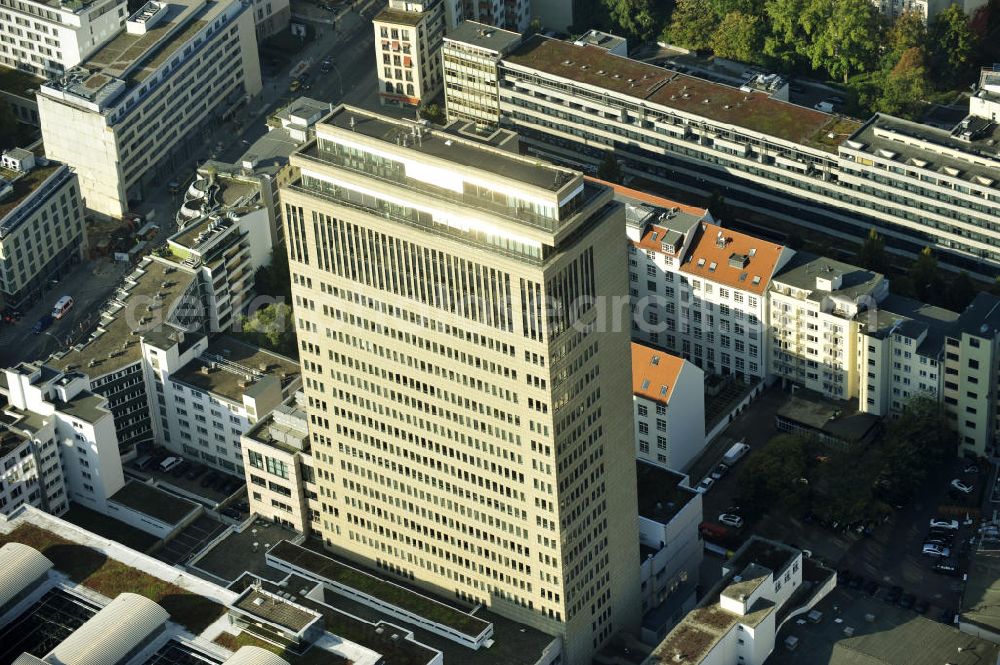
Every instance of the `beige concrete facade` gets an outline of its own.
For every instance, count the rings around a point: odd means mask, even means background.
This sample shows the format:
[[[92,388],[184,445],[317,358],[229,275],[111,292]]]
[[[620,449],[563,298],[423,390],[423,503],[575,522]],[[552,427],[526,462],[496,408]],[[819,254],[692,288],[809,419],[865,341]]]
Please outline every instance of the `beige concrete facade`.
[[[343,106],[317,126],[317,139],[291,157],[303,178],[281,192],[321,514],[318,529],[329,549],[454,598],[485,605],[510,618],[564,638],[568,663],[583,663],[618,630],[636,628],[639,613],[638,526],[632,430],[628,331],[592,326],[602,307],[586,307],[574,326],[560,309],[545,311],[547,299],[567,305],[579,298],[613,298],[627,307],[623,210],[612,202],[611,191],[572,172]],[[396,137],[413,136],[408,148]]]

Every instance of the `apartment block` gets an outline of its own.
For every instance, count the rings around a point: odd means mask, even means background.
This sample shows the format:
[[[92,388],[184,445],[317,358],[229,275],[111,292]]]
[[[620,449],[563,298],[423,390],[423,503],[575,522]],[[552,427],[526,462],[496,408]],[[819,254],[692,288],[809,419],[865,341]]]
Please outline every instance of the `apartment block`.
[[[196,272],[154,257],[146,257],[126,277],[97,314],[98,323],[88,338],[68,349],[56,352],[46,362],[55,369],[65,372],[84,371],[90,379],[89,390],[107,399],[107,407],[113,414],[118,443],[123,454],[129,454],[139,445],[153,443],[153,429],[149,397],[143,377],[141,335],[162,328],[180,331],[200,331],[204,320],[201,286]]]
[[[142,338],[143,367],[148,395],[156,395],[152,422],[154,439],[168,449],[227,473],[244,476],[243,455],[241,438],[251,426],[288,398],[300,385],[298,364],[292,360],[226,336],[210,337],[187,334],[166,334],[162,331],[153,331]]]
[[[773,276],[792,256],[793,250],[704,221],[703,210],[686,211],[675,205],[664,209],[638,209],[628,227],[630,293],[634,305],[633,338],[668,350],[712,374],[731,375],[748,380],[759,380],[769,376],[766,329],[767,291]]]
[[[910,398],[922,395],[941,402],[944,376],[943,353],[945,335],[954,328],[960,314],[910,299],[890,294],[879,305],[878,309],[859,315],[861,337],[858,349],[860,379],[859,392],[859,405],[862,410],[876,415],[899,417]]]
[[[108,499],[125,485],[113,417],[107,406],[107,399],[90,391],[88,376],[79,372],[61,372],[44,365],[23,363],[3,371],[4,383],[0,390],[5,402],[2,411],[4,424],[22,437],[31,438],[37,450],[40,478],[46,485],[38,488],[40,504],[58,512],[67,507],[68,500],[105,513]],[[63,496],[53,463],[61,465],[65,496]]]
[[[704,372],[692,363],[658,349],[633,342],[631,348],[633,405],[635,421],[636,453],[638,459],[674,469],[684,469],[703,450],[705,443]]]
[[[19,308],[39,297],[49,281],[77,262],[86,243],[84,216],[78,176],[63,164],[52,162],[23,149],[12,149],[0,156],[0,295],[4,306]]]
[[[763,665],[776,647],[776,635],[782,618],[795,611],[810,607],[832,591],[836,585],[836,573],[805,557],[801,551],[784,544],[752,536],[723,566],[723,578],[703,597],[698,606],[675,627],[643,663],[643,665],[663,665],[680,662],[696,665],[722,665],[739,662],[748,665]]]
[[[581,174],[396,119],[341,106],[316,127],[316,139],[291,156],[302,180],[281,191],[306,399],[320,501],[326,504],[316,528],[329,550],[465,602],[482,604],[501,615],[563,638],[566,663],[583,663],[617,631],[638,626],[637,518],[629,394],[628,329],[605,331],[597,326],[598,302],[625,297],[623,211],[608,188],[584,180]]]
[[[243,465],[247,475],[250,511],[254,514],[284,525],[306,535],[311,534],[319,525],[321,513],[327,511],[320,500],[312,451],[306,398],[303,391],[299,391],[253,425],[242,437]]]
[[[968,16],[972,16],[982,7],[986,4],[985,0],[965,0],[961,2],[953,2],[949,0],[872,0],[883,16],[890,21],[894,21],[907,13],[914,13],[926,22],[932,20],[941,12],[953,4],[958,4]]]
[[[289,0],[254,0],[253,9],[257,40],[261,42],[282,31],[288,29],[291,17],[291,10]]]
[[[500,59],[522,42],[520,32],[507,31],[467,19],[445,35],[442,48],[445,103],[448,120],[469,122],[484,130],[495,129],[500,125],[500,110],[497,84]]]
[[[801,107],[749,86],[736,88],[622,57],[596,45],[571,43],[536,35],[501,59],[498,89],[503,126],[518,131],[524,151],[593,172],[609,150],[614,152],[628,176],[699,189],[728,188],[730,198],[759,207],[790,222],[848,239],[860,239],[875,225],[894,249],[916,253],[928,244],[942,251],[939,255],[949,263],[990,279],[1000,261],[1000,191],[994,175],[1000,167],[993,144],[997,141],[996,85],[984,86],[970,101],[970,115],[952,130],[941,130],[879,114],[866,123]]]
[[[832,399],[848,400],[859,396],[859,320],[870,310],[875,317],[880,302],[888,295],[889,284],[883,275],[824,257],[799,252],[773,279],[768,297],[770,301],[771,359],[773,374],[786,381],[810,389]]]
[[[116,35],[126,24],[127,3],[123,0],[97,0],[70,2],[55,0],[4,0],[0,5],[0,64],[41,76],[59,75],[78,64]]]
[[[165,4],[152,0],[127,19],[125,30],[62,77],[49,79],[38,92],[39,114],[47,155],[72,167],[80,178],[81,192],[88,210],[116,219],[129,209],[129,200],[142,199],[146,183],[160,176],[173,177],[163,167],[172,157],[190,150],[197,138],[196,131],[208,120],[222,116],[262,90],[252,7],[241,0],[182,0]]]
[[[1000,441],[1000,348],[1000,297],[981,292],[959,317],[953,329],[946,334],[944,352],[944,376],[943,403],[959,435],[959,451],[985,455]]]
[[[379,92],[381,103],[403,106],[417,106],[432,99],[440,92],[443,82],[441,58],[440,53],[445,29],[444,4],[443,0],[428,0],[424,2],[409,2],[405,0],[390,0],[388,6],[376,15],[373,20]]]
[[[66,511],[68,504],[58,444],[51,438],[34,440],[32,429],[22,429],[12,422],[6,423],[0,429],[0,513],[9,514],[22,505],[28,504],[58,515]]]

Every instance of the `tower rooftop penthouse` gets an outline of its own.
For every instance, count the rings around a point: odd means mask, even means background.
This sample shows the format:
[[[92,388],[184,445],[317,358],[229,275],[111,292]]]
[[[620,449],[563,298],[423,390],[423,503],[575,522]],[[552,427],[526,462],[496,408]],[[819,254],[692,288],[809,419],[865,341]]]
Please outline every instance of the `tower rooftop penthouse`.
[[[410,121],[397,120],[342,105],[316,126],[316,139],[293,155],[291,161],[303,171],[302,186],[340,199],[347,195],[338,188],[316,184],[335,168],[338,180],[358,184],[379,180],[382,214],[400,215],[388,209],[389,202],[399,204],[404,198],[412,214],[406,221],[442,234],[461,233],[468,238],[480,234],[533,246],[545,259],[553,248],[594,210],[589,204],[604,205],[610,200],[606,187],[585,181],[581,173],[472,141]],[[350,202],[362,206],[369,204],[355,196]]]
[[[861,125],[857,121],[825,113],[773,98],[764,92],[752,91],[710,81],[613,54],[602,48],[589,45],[578,45],[560,40],[536,36],[504,59],[508,65],[520,66],[621,95],[635,98],[668,109],[831,152],[836,152],[837,146]]]

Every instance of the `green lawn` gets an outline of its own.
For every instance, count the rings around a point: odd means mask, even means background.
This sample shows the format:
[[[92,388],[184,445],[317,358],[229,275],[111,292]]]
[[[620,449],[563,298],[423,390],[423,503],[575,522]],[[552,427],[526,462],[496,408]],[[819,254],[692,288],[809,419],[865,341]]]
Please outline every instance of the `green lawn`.
[[[119,562],[94,549],[77,544],[49,531],[30,524],[22,524],[9,534],[0,536],[0,546],[8,542],[18,542],[35,548],[51,560],[57,570],[62,572],[75,582],[112,599],[124,592],[136,593],[155,601],[168,611],[172,620],[186,627],[194,634],[199,634],[225,612],[224,606],[211,600],[193,594],[177,586]]]
[[[77,504],[71,504],[70,510],[61,518],[87,530],[141,552],[145,552],[160,540],[159,538],[127,524]]]
[[[216,637],[214,642],[233,652],[244,646],[254,646],[262,648],[277,654],[287,661],[291,665],[350,665],[350,661],[336,656],[330,652],[313,647],[301,655],[294,654],[278,646],[257,638],[246,631],[242,631],[239,635],[235,636],[225,632]]]

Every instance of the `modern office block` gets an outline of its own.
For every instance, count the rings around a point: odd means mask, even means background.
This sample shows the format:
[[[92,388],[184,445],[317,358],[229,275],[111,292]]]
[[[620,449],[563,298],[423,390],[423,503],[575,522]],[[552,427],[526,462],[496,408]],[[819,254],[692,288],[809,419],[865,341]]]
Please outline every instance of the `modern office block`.
[[[497,85],[500,59],[521,42],[521,34],[466,20],[445,36],[442,51],[446,113],[449,121],[456,120],[471,122],[480,128],[489,129],[498,127],[500,122],[500,111]]]
[[[584,180],[582,174],[357,109],[341,106],[316,127],[316,139],[291,156],[302,178],[282,192],[305,395],[321,512],[316,530],[330,550],[440,592],[563,637],[567,663],[584,663],[618,631],[636,629],[640,612],[635,474],[631,421],[628,329],[604,326],[602,305],[626,302],[622,209],[608,188]]]
[[[125,25],[128,4],[123,0],[60,1],[54,0],[21,0],[0,3],[0,33],[6,36],[0,40],[0,64],[41,76],[58,75],[78,64],[119,32]]]
[[[440,53],[445,27],[443,0],[428,0],[424,2],[407,2],[403,0],[390,0],[389,5],[374,17],[376,63],[380,99],[381,103],[403,106],[418,106],[433,99],[441,89],[443,79]]]
[[[62,161],[77,171],[86,208],[98,214],[117,218],[129,209],[129,201],[143,198],[144,185],[156,176],[173,177],[172,171],[157,172],[175,156],[190,148],[192,133],[214,118],[220,117],[262,90],[252,7],[239,0],[179,0],[167,3],[150,0],[128,19],[125,30],[62,77],[50,78],[38,92],[39,113],[47,157]]]
[[[6,151],[0,159],[0,298],[4,307],[20,308],[41,295],[49,281],[78,261],[86,241],[84,218],[78,176],[62,164],[42,159],[30,151],[18,148]]]

